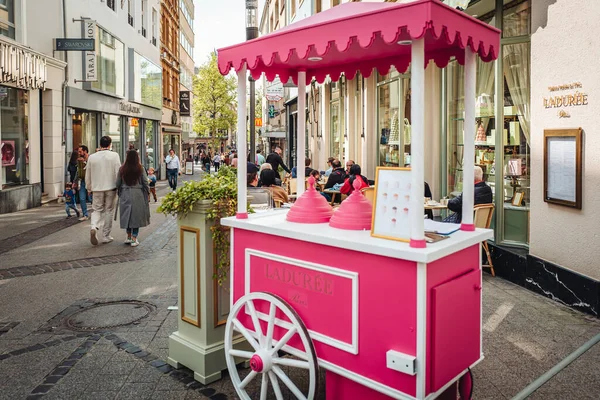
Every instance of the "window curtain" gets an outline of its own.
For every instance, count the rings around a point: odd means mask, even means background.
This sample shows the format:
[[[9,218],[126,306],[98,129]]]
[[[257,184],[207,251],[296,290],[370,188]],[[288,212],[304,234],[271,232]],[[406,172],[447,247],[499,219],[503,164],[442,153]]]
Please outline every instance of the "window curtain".
[[[523,43],[512,45],[505,45],[503,50],[503,64],[504,74],[513,104],[517,108],[520,125],[528,145],[530,143],[530,106],[529,101],[530,95],[529,80],[530,74],[529,51],[529,43]]]

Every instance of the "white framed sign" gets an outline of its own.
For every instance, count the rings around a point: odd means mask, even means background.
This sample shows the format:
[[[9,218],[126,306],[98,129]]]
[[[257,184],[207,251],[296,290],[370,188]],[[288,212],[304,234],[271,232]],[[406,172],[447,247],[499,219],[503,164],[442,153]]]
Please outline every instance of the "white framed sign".
[[[185,175],[193,175],[194,165],[194,163],[190,161],[186,161],[185,164]]]
[[[85,77],[85,81],[92,82],[98,82],[97,71],[97,64],[96,51],[85,51],[84,56],[85,63],[84,64]],[[96,40],[96,34],[97,30],[96,21],[87,19],[83,21],[84,31],[84,38],[88,39],[92,39]]]
[[[371,236],[387,239],[400,241],[409,242],[411,236],[409,215],[410,211],[411,196],[411,168],[378,167],[376,171],[375,192],[371,233]]]

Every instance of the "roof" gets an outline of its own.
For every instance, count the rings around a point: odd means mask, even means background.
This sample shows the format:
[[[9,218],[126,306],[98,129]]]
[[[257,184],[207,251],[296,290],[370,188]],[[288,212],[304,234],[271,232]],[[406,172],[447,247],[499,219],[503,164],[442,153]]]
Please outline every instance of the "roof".
[[[420,0],[410,3],[387,3],[355,2],[345,3],[285,27],[262,37],[218,50],[219,71],[225,75],[232,69],[239,71],[245,63],[253,77],[257,80],[265,72],[267,80],[272,81],[278,74],[283,83],[291,77],[296,84],[297,71],[305,70],[308,84],[313,77],[322,84],[328,74],[335,82],[343,72],[351,80],[359,70],[364,77],[369,77],[375,67],[380,74],[387,74],[392,65],[400,72],[405,72],[410,64],[411,50],[410,41],[425,38],[425,62],[433,61],[440,67],[445,67],[451,59],[456,58],[461,65],[464,61],[464,51],[467,46],[485,62],[495,60],[498,55],[501,34],[499,30],[460,11],[454,9],[437,0]]]

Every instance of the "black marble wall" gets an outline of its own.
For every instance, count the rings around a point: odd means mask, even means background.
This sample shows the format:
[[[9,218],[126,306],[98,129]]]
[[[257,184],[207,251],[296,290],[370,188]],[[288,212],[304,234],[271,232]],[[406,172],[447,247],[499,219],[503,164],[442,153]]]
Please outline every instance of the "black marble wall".
[[[563,304],[581,311],[598,317],[600,313],[600,282],[562,267],[530,255],[526,250],[497,246],[490,243],[489,247],[496,275]],[[484,252],[482,252],[483,262],[487,263]],[[488,268],[483,269],[489,272]]]

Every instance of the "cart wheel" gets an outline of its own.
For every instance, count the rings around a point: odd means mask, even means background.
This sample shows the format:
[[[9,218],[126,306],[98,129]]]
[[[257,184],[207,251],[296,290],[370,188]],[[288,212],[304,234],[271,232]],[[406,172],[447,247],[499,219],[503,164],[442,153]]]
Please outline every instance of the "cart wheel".
[[[260,393],[260,400],[266,400],[270,384],[277,400],[284,399],[279,381],[281,381],[297,399],[313,400],[317,391],[319,376],[317,358],[312,341],[304,324],[296,313],[285,300],[277,296],[261,292],[254,292],[242,297],[234,304],[227,321],[225,335],[225,348],[226,360],[231,380],[238,395],[244,400],[252,400],[246,389],[249,383],[258,376],[261,380]],[[309,388],[306,394],[299,389],[286,374],[281,367],[288,367],[302,369],[308,371]],[[284,313],[290,322],[291,327],[278,342],[273,339],[277,309]],[[300,339],[305,351],[293,352],[299,359],[288,358],[279,356],[279,352],[296,334]],[[263,332],[254,303],[257,299],[270,305],[266,333]],[[234,349],[232,345],[234,335],[234,331],[241,333],[254,350],[252,352]],[[236,365],[235,358],[249,360],[251,370],[245,378],[241,381]],[[237,318],[240,312],[246,306],[253,323],[254,331],[246,329]]]

